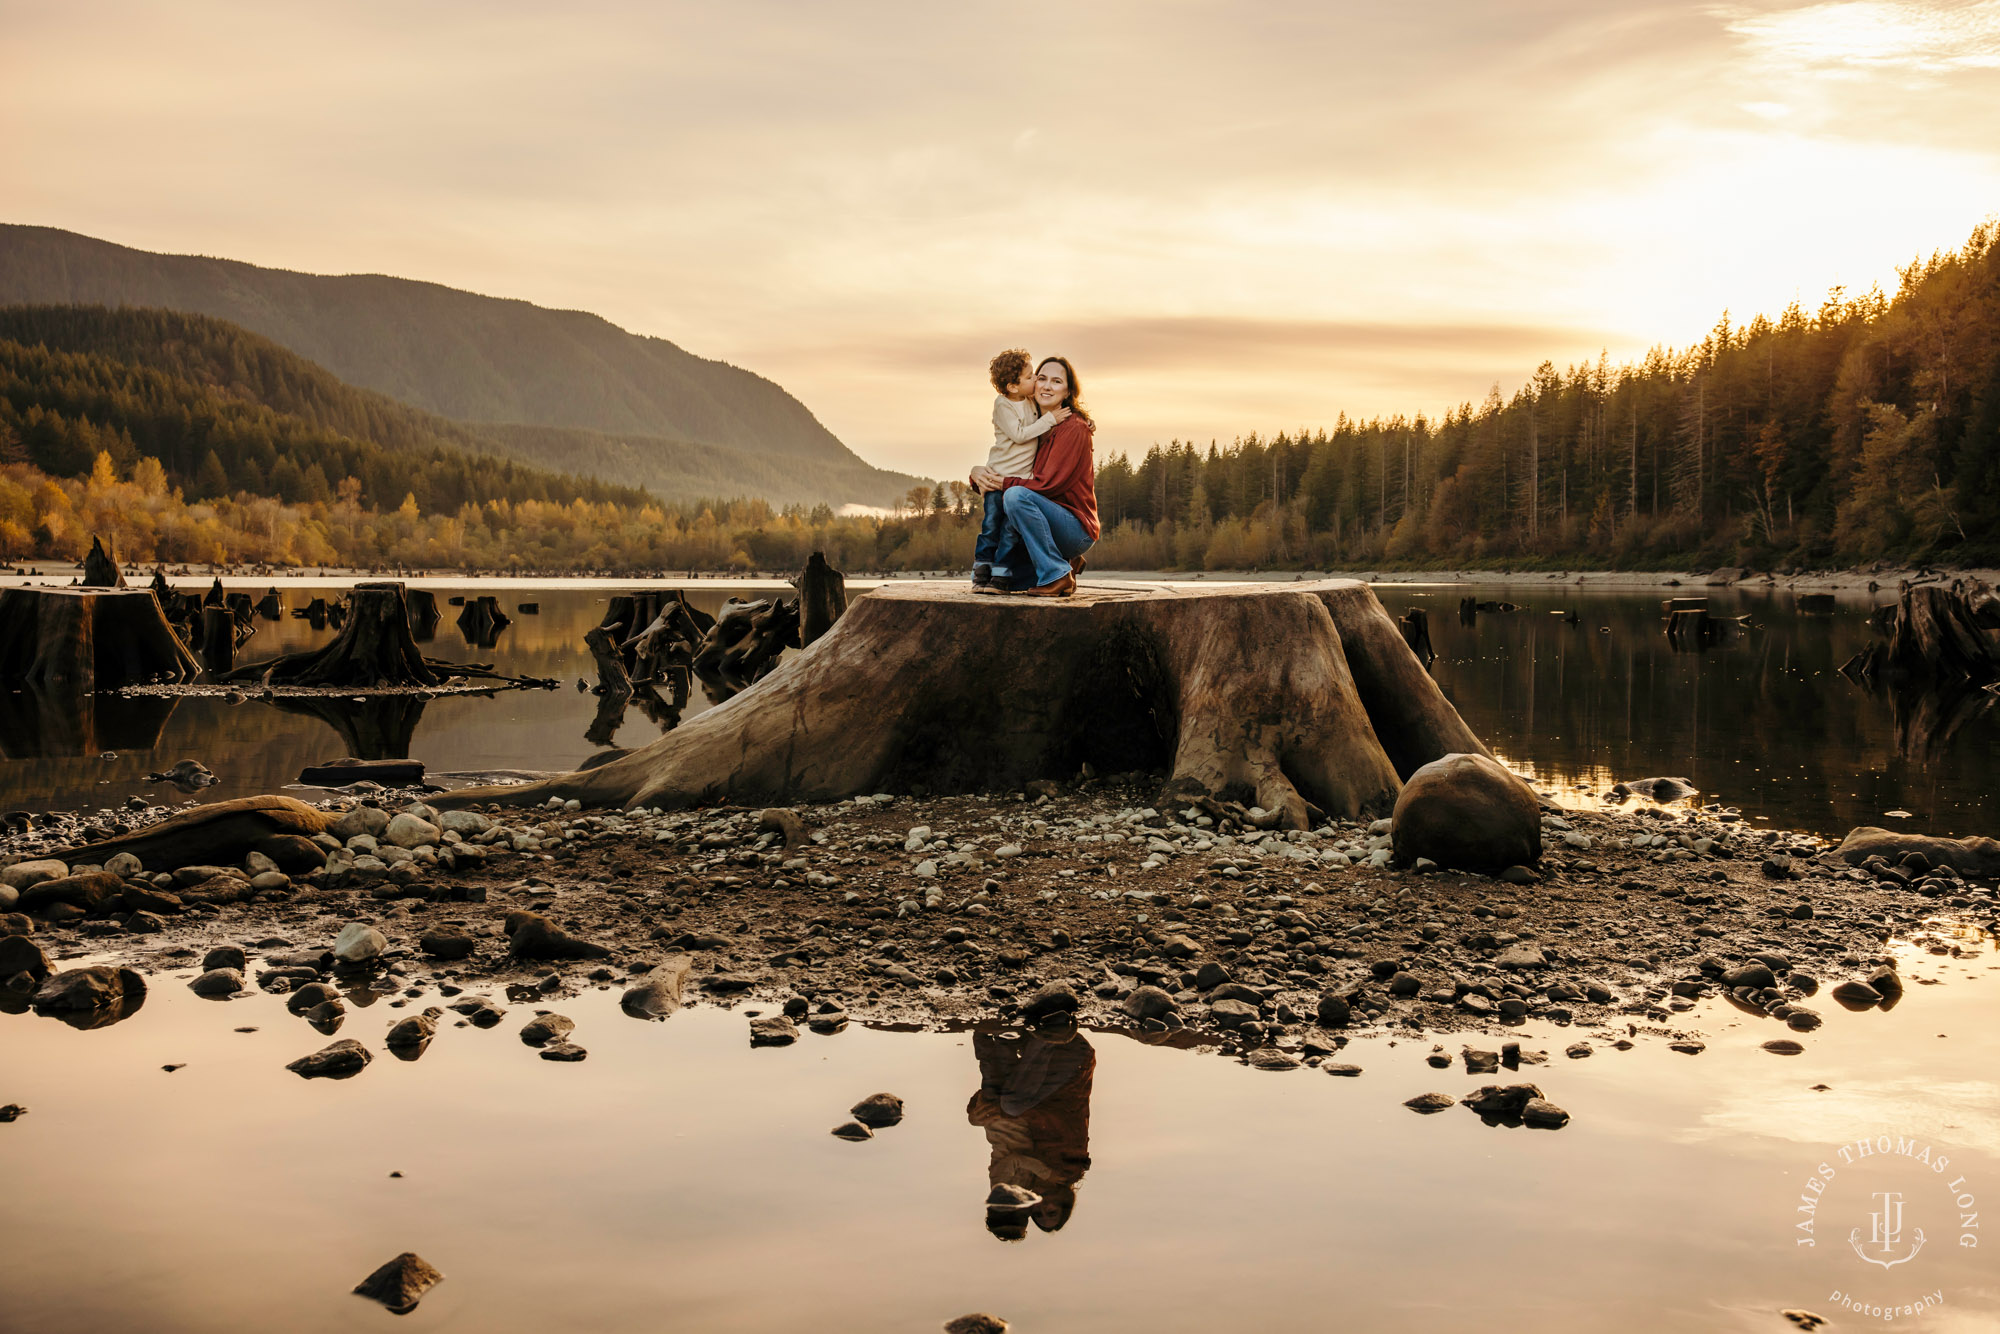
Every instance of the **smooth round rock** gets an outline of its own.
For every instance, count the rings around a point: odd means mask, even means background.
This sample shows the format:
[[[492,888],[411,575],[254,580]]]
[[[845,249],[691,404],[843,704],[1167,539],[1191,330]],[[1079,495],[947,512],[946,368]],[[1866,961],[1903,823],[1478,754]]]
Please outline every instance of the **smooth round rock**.
[[[1419,768],[1402,787],[1392,814],[1391,838],[1396,860],[1407,864],[1424,857],[1442,866],[1475,871],[1495,871],[1538,861],[1542,850],[1539,802],[1526,782],[1486,755],[1449,754]]]

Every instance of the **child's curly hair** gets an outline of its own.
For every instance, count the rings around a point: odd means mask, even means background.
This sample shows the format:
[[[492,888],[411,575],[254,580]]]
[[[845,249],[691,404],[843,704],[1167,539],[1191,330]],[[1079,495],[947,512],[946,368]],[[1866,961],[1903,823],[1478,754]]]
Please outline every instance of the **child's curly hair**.
[[[1002,352],[994,357],[989,366],[989,378],[996,391],[1003,394],[1026,375],[1031,367],[1031,361],[1026,349],[1014,348]]]

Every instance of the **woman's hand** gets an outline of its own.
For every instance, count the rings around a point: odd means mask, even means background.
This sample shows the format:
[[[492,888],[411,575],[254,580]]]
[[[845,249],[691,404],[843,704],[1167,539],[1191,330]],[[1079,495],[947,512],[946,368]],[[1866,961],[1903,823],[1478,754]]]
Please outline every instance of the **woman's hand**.
[[[968,481],[973,488],[983,494],[1000,488],[1004,478],[988,465],[978,465],[971,471]]]
[[[1067,407],[1058,406],[1048,413],[1054,420],[1058,424],[1066,420],[1072,415],[1072,411]]]

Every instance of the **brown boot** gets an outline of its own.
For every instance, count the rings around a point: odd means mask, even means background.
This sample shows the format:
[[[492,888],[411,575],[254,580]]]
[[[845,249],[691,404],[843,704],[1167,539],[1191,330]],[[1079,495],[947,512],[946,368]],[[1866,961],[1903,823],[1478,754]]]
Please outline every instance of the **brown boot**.
[[[1043,597],[1067,597],[1073,595],[1076,588],[1076,580],[1074,574],[1065,574],[1053,583],[1024,591],[1025,595]]]
[[[1068,561],[1073,575],[1080,576],[1086,566],[1087,560],[1085,556],[1081,555]]]

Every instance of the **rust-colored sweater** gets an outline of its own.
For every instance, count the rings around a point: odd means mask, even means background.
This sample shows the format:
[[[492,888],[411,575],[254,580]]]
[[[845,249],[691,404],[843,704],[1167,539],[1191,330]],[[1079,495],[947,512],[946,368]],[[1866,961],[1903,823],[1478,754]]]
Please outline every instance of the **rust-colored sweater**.
[[[1101,535],[1094,488],[1093,424],[1073,415],[1049,431],[1036,456],[1033,477],[1006,477],[1004,487],[1024,486],[1042,494],[1074,513],[1093,542]]]

